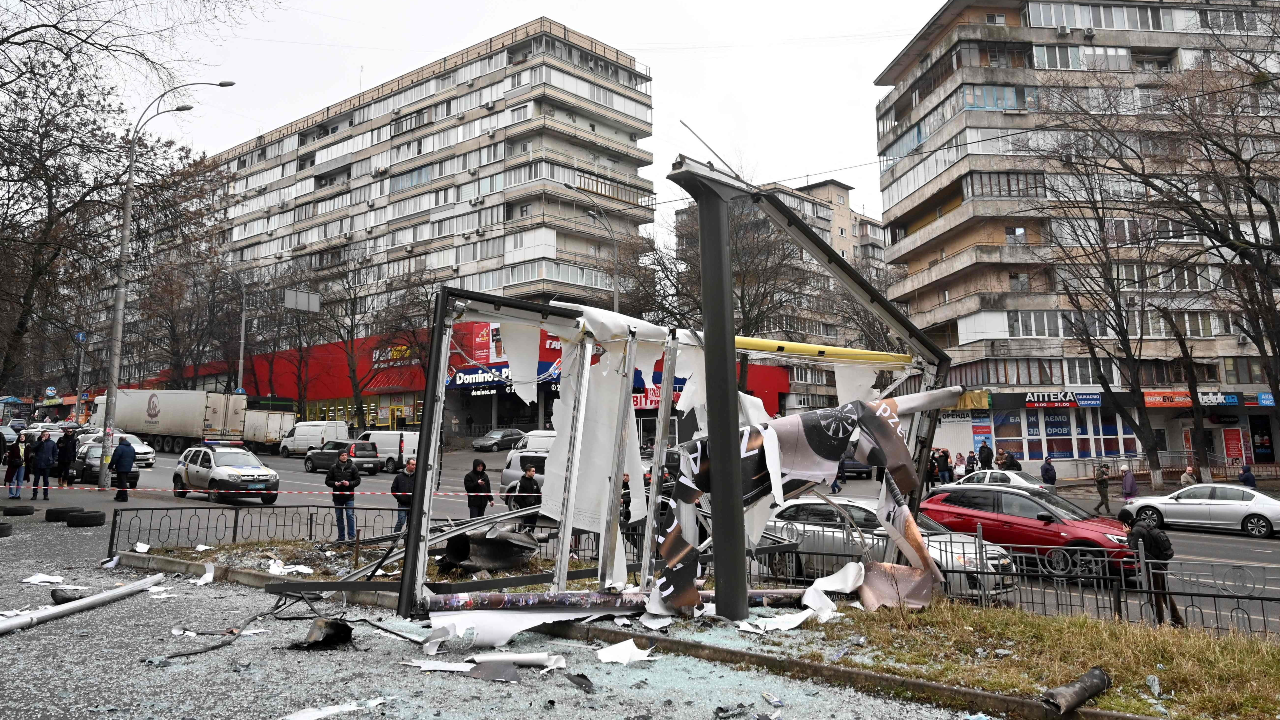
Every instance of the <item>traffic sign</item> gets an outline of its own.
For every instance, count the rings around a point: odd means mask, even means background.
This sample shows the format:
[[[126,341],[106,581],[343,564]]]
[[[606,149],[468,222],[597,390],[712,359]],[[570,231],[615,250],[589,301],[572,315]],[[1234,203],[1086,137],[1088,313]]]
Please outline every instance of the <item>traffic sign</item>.
[[[85,342],[87,338],[87,334],[83,331],[79,331],[74,335],[76,342],[82,343]]]
[[[57,392],[55,387],[50,386],[45,389],[45,395],[48,397],[52,397],[56,396]]]
[[[81,394],[81,396],[80,396],[82,400],[86,400],[90,399],[90,394],[86,392]]]

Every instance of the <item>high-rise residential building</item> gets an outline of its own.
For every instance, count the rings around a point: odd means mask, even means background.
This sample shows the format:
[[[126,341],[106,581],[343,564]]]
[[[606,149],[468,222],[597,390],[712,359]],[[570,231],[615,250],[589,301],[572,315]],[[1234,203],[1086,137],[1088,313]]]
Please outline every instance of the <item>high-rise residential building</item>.
[[[911,319],[952,355],[951,381],[991,391],[990,410],[952,413],[943,421],[936,445],[966,452],[985,441],[1036,465],[1045,457],[1057,458],[1082,475],[1100,457],[1140,453],[1144,450],[1104,394],[1079,343],[1066,337],[1067,310],[1060,279],[1039,250],[1053,225],[1048,213],[1027,212],[1055,181],[1006,140],[1045,125],[1041,96],[1047,85],[1114,88],[1134,95],[1136,107],[1147,107],[1144,89],[1201,61],[1209,32],[1248,32],[1249,4],[1166,2],[1081,3],[948,0],[875,80],[890,89],[876,107],[884,224],[890,235],[885,261],[904,267],[906,275],[892,284],[887,297],[906,306]],[[1272,462],[1270,414],[1274,401],[1261,374],[1255,349],[1237,338],[1228,319],[1205,305],[1189,325],[1203,373],[1197,372],[1208,413],[1208,451],[1236,463]],[[1143,393],[1120,393],[1125,407],[1148,407],[1160,450],[1190,452],[1190,401],[1179,373],[1168,371],[1177,352],[1171,341],[1149,342],[1142,364]]]
[[[855,188],[837,180],[828,179],[819,182],[799,187],[798,191],[823,201],[829,205],[832,211],[829,243],[847,260],[860,269],[868,271],[873,281],[885,280],[885,269],[884,253],[889,241],[880,222],[852,209],[849,192]]]

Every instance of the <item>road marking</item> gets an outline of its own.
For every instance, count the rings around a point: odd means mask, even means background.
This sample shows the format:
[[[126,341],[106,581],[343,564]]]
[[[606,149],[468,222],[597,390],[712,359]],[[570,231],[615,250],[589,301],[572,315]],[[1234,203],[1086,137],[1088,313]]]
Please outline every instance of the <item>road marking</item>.
[[[1186,561],[1192,561],[1223,565],[1243,565],[1265,567],[1275,567],[1274,564],[1237,560],[1231,560],[1220,558],[1211,558],[1198,556],[1184,555],[1175,556],[1175,561],[1181,560]]]

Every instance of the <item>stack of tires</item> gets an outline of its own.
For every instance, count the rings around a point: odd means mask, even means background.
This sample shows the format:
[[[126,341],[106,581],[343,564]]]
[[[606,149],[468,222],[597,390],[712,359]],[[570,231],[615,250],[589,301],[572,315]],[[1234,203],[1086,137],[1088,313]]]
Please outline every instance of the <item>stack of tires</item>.
[[[103,526],[106,521],[106,514],[102,511],[86,511],[81,507],[58,507],[45,510],[45,522],[64,522],[69,527],[94,527]],[[13,505],[3,507],[3,516],[29,516],[35,514],[36,508],[30,505]],[[13,528],[12,523],[6,522],[0,522],[0,537],[11,536]]]

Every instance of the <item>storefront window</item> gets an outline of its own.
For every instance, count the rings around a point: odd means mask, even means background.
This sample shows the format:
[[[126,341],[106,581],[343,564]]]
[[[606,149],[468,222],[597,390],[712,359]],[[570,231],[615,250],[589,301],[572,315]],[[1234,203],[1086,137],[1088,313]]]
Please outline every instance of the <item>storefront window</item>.
[[[1022,425],[1022,411],[1016,410],[1012,411],[998,411],[994,413],[994,433],[996,444],[996,452],[1002,450],[1020,460],[1026,458],[1023,452]]]
[[[1021,460],[1041,460],[1046,457],[1057,459],[1088,458],[1105,455],[1138,454],[1139,445],[1131,427],[1120,421],[1116,411],[1093,408],[1050,408],[1037,409],[994,411],[992,415],[995,448],[1014,455]]]
[[[1073,457],[1070,409],[1055,409],[1053,410],[1044,410],[1044,423],[1046,442],[1048,446],[1048,456],[1056,459]]]
[[[1038,460],[1043,459],[1044,455],[1043,441],[1040,434],[1039,412],[1035,410],[1028,410],[1026,416],[1027,458],[1033,460]]]

